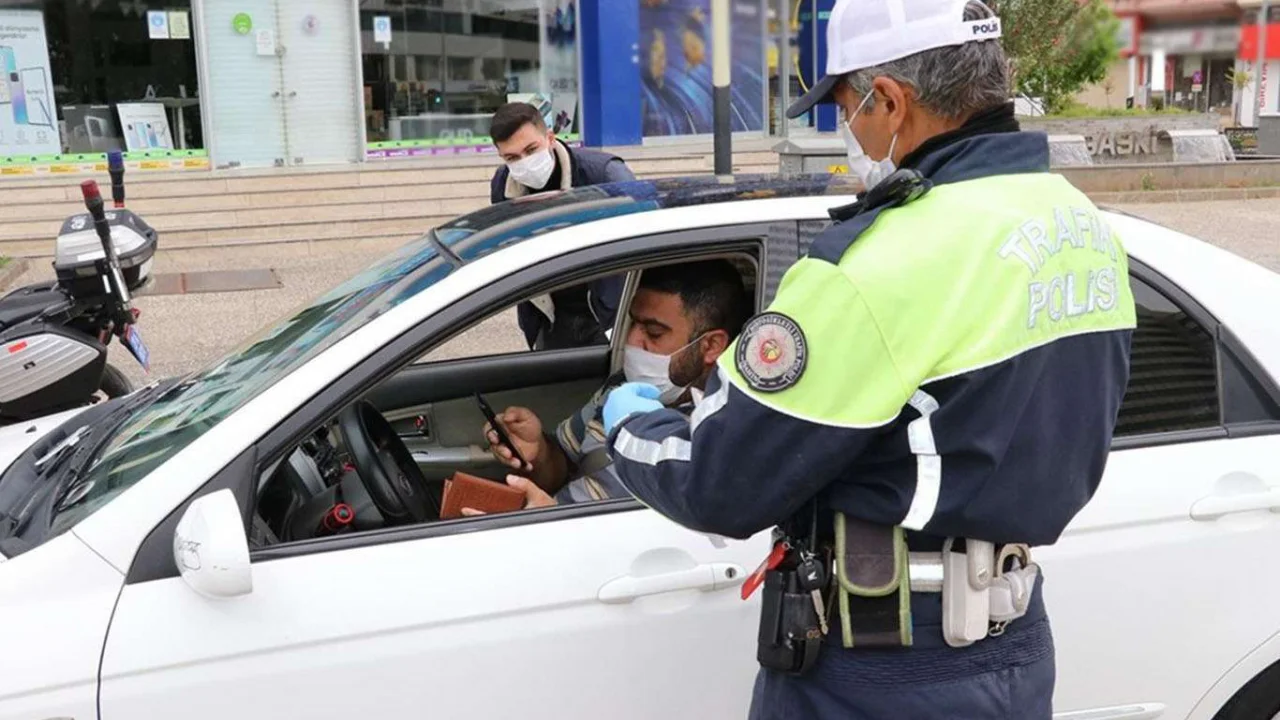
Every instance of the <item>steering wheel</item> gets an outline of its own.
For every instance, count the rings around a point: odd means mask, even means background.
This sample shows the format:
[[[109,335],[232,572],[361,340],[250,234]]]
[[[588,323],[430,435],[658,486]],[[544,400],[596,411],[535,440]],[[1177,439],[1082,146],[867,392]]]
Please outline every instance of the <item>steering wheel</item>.
[[[357,472],[379,512],[390,521],[404,521],[406,517],[417,522],[439,519],[440,509],[435,500],[428,482],[402,440],[378,410],[368,401],[360,401],[348,407],[339,415],[339,425]]]

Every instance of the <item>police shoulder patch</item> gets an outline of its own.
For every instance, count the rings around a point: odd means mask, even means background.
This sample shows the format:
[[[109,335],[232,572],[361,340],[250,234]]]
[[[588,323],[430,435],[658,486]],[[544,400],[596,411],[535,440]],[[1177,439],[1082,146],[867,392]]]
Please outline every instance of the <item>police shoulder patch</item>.
[[[782,391],[796,384],[804,373],[807,363],[807,343],[803,332],[797,323],[788,316],[775,312],[766,312],[755,317],[744,327],[737,347],[735,359],[737,369],[749,386],[758,391],[768,393]]]

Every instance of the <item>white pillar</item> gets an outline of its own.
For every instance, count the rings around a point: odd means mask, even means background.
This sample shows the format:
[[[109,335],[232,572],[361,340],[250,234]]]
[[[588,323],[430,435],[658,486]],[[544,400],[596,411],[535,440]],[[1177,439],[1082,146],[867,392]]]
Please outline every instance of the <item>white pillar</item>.
[[[1152,57],[1151,80],[1151,89],[1153,93],[1162,92],[1166,91],[1166,52],[1162,49],[1154,49]]]
[[[1132,55],[1128,61],[1128,92],[1127,97],[1132,98],[1136,98],[1137,88],[1139,83],[1138,72],[1138,55]]]

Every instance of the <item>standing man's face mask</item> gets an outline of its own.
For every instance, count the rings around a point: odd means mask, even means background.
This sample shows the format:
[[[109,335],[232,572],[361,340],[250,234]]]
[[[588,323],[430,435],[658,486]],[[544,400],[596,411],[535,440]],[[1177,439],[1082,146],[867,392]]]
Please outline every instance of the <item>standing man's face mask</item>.
[[[511,177],[517,182],[531,189],[536,190],[544,188],[555,168],[555,160],[552,154],[552,150],[548,147],[534,152],[518,161],[507,163]]]
[[[695,380],[678,386],[670,377],[674,358],[698,343],[705,335],[705,333],[669,355],[662,355],[647,351],[638,346],[628,345],[624,348],[624,374],[628,382],[638,382],[651,384],[659,388],[660,394],[659,401],[666,405],[676,401]]]
[[[857,116],[872,97],[872,93],[868,93],[850,118],[846,120],[842,117],[840,124],[840,133],[846,145],[850,171],[859,177],[869,191],[898,169],[892,159],[898,137],[896,132],[891,141],[888,155],[882,160],[876,161],[867,156],[861,145],[852,131],[852,125]],[[845,112],[841,105],[841,115]]]

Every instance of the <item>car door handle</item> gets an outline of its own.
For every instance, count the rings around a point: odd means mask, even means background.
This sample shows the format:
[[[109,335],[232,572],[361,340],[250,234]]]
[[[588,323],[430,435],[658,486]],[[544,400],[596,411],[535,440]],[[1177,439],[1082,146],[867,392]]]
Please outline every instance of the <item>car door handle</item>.
[[[673,572],[647,576],[622,576],[606,583],[599,589],[598,600],[605,603],[628,603],[640,597],[682,590],[698,590],[709,591],[726,589],[740,585],[746,573],[741,566],[729,563],[711,563]]]
[[[1140,703],[1132,705],[1098,708],[1071,712],[1057,713],[1053,714],[1053,720],[1155,720],[1163,716],[1167,706],[1159,703]]]
[[[1215,520],[1228,514],[1263,510],[1280,511],[1280,489],[1271,489],[1263,492],[1208,496],[1197,501],[1192,505],[1190,513],[1193,520],[1208,521]]]

